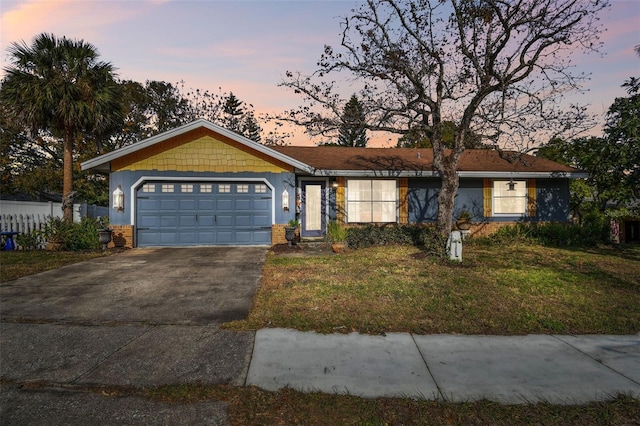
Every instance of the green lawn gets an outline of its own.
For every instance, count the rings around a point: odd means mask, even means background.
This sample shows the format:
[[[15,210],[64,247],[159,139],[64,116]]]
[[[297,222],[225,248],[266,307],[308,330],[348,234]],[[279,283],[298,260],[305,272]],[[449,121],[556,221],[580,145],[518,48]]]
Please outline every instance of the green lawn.
[[[346,254],[294,258],[269,254],[264,270],[262,284],[255,301],[255,306],[247,320],[228,324],[231,329],[256,329],[264,327],[283,327],[322,332],[350,332],[377,333],[403,331],[421,334],[448,333],[505,335],[535,333],[591,334],[634,334],[640,331],[640,247],[591,249],[587,250],[553,248],[521,244],[494,246],[473,243],[465,245],[463,264],[453,264],[424,256],[417,248],[406,246],[377,247],[353,251]]]

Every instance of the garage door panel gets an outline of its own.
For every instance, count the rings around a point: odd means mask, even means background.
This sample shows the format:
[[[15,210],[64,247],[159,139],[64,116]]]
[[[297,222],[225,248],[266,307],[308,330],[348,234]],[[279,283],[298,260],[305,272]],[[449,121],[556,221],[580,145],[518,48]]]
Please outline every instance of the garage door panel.
[[[204,214],[201,212],[199,213],[198,214],[198,226],[214,226],[215,224],[215,219],[214,215],[208,213]]]
[[[271,200],[269,199],[259,199],[257,200],[253,200],[253,204],[252,208],[255,210],[269,211],[271,206]]]
[[[238,227],[252,227],[253,225],[253,217],[249,215],[245,214],[239,214],[235,216],[235,225]]]
[[[230,227],[234,226],[234,216],[232,215],[226,214],[224,215],[218,215],[216,221],[217,226],[226,227]]]
[[[176,215],[164,215],[160,216],[160,222],[159,227],[164,228],[171,227],[176,228],[178,225],[178,216]]]
[[[159,239],[159,233],[156,232],[140,231],[138,233],[138,242],[137,240],[138,245],[152,245],[156,244]]]
[[[256,231],[253,232],[253,236],[254,240],[252,242],[255,244],[270,244],[271,242],[271,230],[269,226],[268,228],[264,228],[260,230]]]
[[[235,203],[235,209],[238,210],[248,210],[252,209],[252,204],[253,204],[251,199],[237,199]]]
[[[206,210],[213,211],[215,207],[215,201],[212,199],[202,199],[202,198],[198,200],[198,210]]]
[[[181,231],[178,235],[178,241],[182,244],[192,244],[197,241],[197,234],[195,231],[185,232],[186,231]]]
[[[257,215],[257,214],[253,216],[253,225],[259,227],[265,227],[270,225],[271,223],[270,217],[266,215]]]
[[[138,209],[141,211],[150,211],[148,210],[157,211],[159,208],[159,200],[157,199],[148,199],[144,198],[146,199],[138,199]]]
[[[234,236],[234,232],[232,231],[227,231],[221,230],[216,233],[217,237],[216,242],[219,244],[231,244],[235,243]]]
[[[251,243],[253,242],[252,233],[252,232],[247,230],[245,231],[240,230],[236,232],[235,237],[236,241],[240,244],[246,244]]]
[[[146,214],[145,215],[141,215],[139,216],[138,225],[140,227],[158,227],[160,223],[160,218],[156,215],[150,216],[152,215]]]
[[[179,226],[182,227],[193,227],[197,226],[198,223],[196,218],[196,214],[191,214],[187,215],[181,215],[179,218]]]
[[[158,192],[137,190],[136,211],[137,244],[141,246],[165,245],[170,246],[193,245],[269,244],[271,240],[272,205],[270,189],[264,190],[265,185],[238,183],[232,181],[227,183],[202,184],[198,183],[170,182],[153,184]],[[240,187],[243,192],[235,192]]]
[[[197,208],[197,200],[192,198],[188,198],[186,199],[180,199],[178,204],[178,208],[181,210],[196,210]]]
[[[175,232],[160,232],[159,235],[160,243],[163,244],[174,244],[178,242],[178,234]]]
[[[162,210],[177,210],[178,208],[178,201],[179,200],[166,198],[162,199],[161,197],[160,202],[159,209]]]
[[[201,231],[197,233],[196,237],[199,244],[215,244],[216,242],[216,236],[215,232],[211,231]]]
[[[232,199],[220,199],[216,200],[216,209],[219,211],[233,211],[234,209],[234,204]]]

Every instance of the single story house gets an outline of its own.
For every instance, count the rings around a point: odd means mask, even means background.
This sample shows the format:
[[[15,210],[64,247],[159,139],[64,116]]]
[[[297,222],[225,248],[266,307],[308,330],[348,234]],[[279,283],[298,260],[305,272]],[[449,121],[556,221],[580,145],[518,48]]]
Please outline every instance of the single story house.
[[[115,233],[114,239],[127,246],[266,245],[284,242],[284,226],[292,219],[299,218],[302,238],[323,237],[328,220],[337,220],[349,224],[378,223],[426,223],[435,221],[440,180],[432,166],[433,152],[428,149],[277,146],[271,147],[259,144],[204,120],[193,122],[82,163],[82,169],[109,173],[111,193],[110,223]],[[459,164],[460,187],[456,198],[454,216],[465,210],[473,216],[473,233],[486,233],[503,224],[523,220],[540,222],[569,220],[569,179],[587,177],[581,171],[544,159],[522,154],[514,162],[494,150],[466,150]]]

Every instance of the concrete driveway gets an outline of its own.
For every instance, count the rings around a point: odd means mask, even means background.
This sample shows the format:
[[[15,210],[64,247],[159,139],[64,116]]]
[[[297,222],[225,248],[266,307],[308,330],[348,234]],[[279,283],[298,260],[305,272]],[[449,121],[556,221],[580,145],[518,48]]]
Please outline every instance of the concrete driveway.
[[[136,249],[0,284],[0,418],[8,424],[86,424],[90,418],[100,423],[140,424],[167,423],[196,423],[206,418],[206,424],[228,424],[225,404],[215,400],[183,407],[169,406],[134,397],[111,398],[81,389],[105,386],[155,387],[160,385],[194,383],[243,385],[246,379],[255,333],[220,330],[219,323],[246,317],[257,289],[266,253],[265,247],[201,247],[184,248]],[[44,388],[33,389],[28,383],[44,383]]]
[[[120,254],[88,261],[20,279],[0,285],[0,313],[3,321],[59,322],[82,324],[162,324],[209,325],[244,318],[248,313],[258,286],[266,251],[264,247],[197,247],[185,248],[135,249]]]

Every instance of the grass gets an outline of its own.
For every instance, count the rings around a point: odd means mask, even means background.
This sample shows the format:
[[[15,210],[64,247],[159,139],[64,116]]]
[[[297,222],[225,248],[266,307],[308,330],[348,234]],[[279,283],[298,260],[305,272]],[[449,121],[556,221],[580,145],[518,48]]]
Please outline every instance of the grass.
[[[0,282],[10,281],[25,276],[31,275],[75,263],[112,254],[112,250],[98,251],[50,251],[36,250],[34,251],[0,251]]]
[[[555,405],[546,403],[507,406],[488,401],[453,403],[393,398],[366,399],[347,395],[332,395],[320,393],[303,393],[290,389],[284,389],[277,392],[268,392],[255,387],[233,388],[217,386],[189,385],[163,387],[147,391],[145,396],[171,403],[190,403],[214,399],[228,402],[228,412],[232,425],[433,425],[485,424],[498,425],[529,424],[549,425],[634,424],[640,416],[640,406],[637,399],[621,395],[610,401],[572,406]]]
[[[255,387],[235,387],[224,385],[182,384],[148,388],[71,385],[64,388],[98,394],[105,398],[117,398],[127,396],[136,396],[169,404],[196,404],[209,401],[221,401],[227,404],[227,411],[231,425],[438,425],[507,425],[522,424],[575,426],[590,425],[636,425],[640,416],[640,400],[625,395],[617,395],[610,400],[580,405],[555,405],[547,403],[512,405],[505,405],[484,400],[475,402],[453,403],[397,398],[364,399],[356,396],[325,394],[317,392],[303,393],[288,388],[275,392],[266,391]],[[42,388],[50,389],[56,385],[45,382],[19,383],[0,378],[0,384],[36,390]]]
[[[379,247],[355,251],[337,256],[331,254],[296,259],[269,254],[263,273],[262,285],[256,297],[255,306],[247,320],[226,324],[230,329],[255,329],[267,326],[295,328],[305,330],[381,333],[389,331],[408,331],[418,333],[512,334],[529,333],[583,333],[636,334],[640,328],[640,246],[621,249],[604,248],[584,250],[562,249],[519,244],[500,247],[471,243],[465,245],[463,264],[453,264],[432,259],[413,247]],[[77,389],[112,397],[135,395],[171,404],[187,404],[215,400],[227,402],[231,425],[298,424],[409,425],[476,424],[506,425],[517,424],[566,425],[602,424],[615,425],[637,424],[640,414],[640,400],[620,394],[609,401],[572,406],[547,404],[503,405],[488,401],[453,403],[396,398],[365,399],[354,396],[299,392],[289,389],[271,392],[252,387],[211,386],[194,383],[159,387],[154,389],[91,387]],[[0,256],[0,282],[107,254],[102,252],[2,252]],[[0,383],[33,387],[39,384],[12,383],[0,379]]]
[[[521,244],[498,246],[473,243],[465,245],[463,264],[453,264],[426,257],[417,248],[406,246],[377,247],[355,251],[339,256],[330,255],[300,258],[269,255],[263,273],[263,281],[248,320],[227,324],[226,328],[247,330],[265,327],[285,327],[306,331],[379,333],[401,331],[422,334],[447,333],[504,335],[538,333],[585,334],[636,334],[640,328],[640,247],[591,249],[587,250],[553,248]]]

